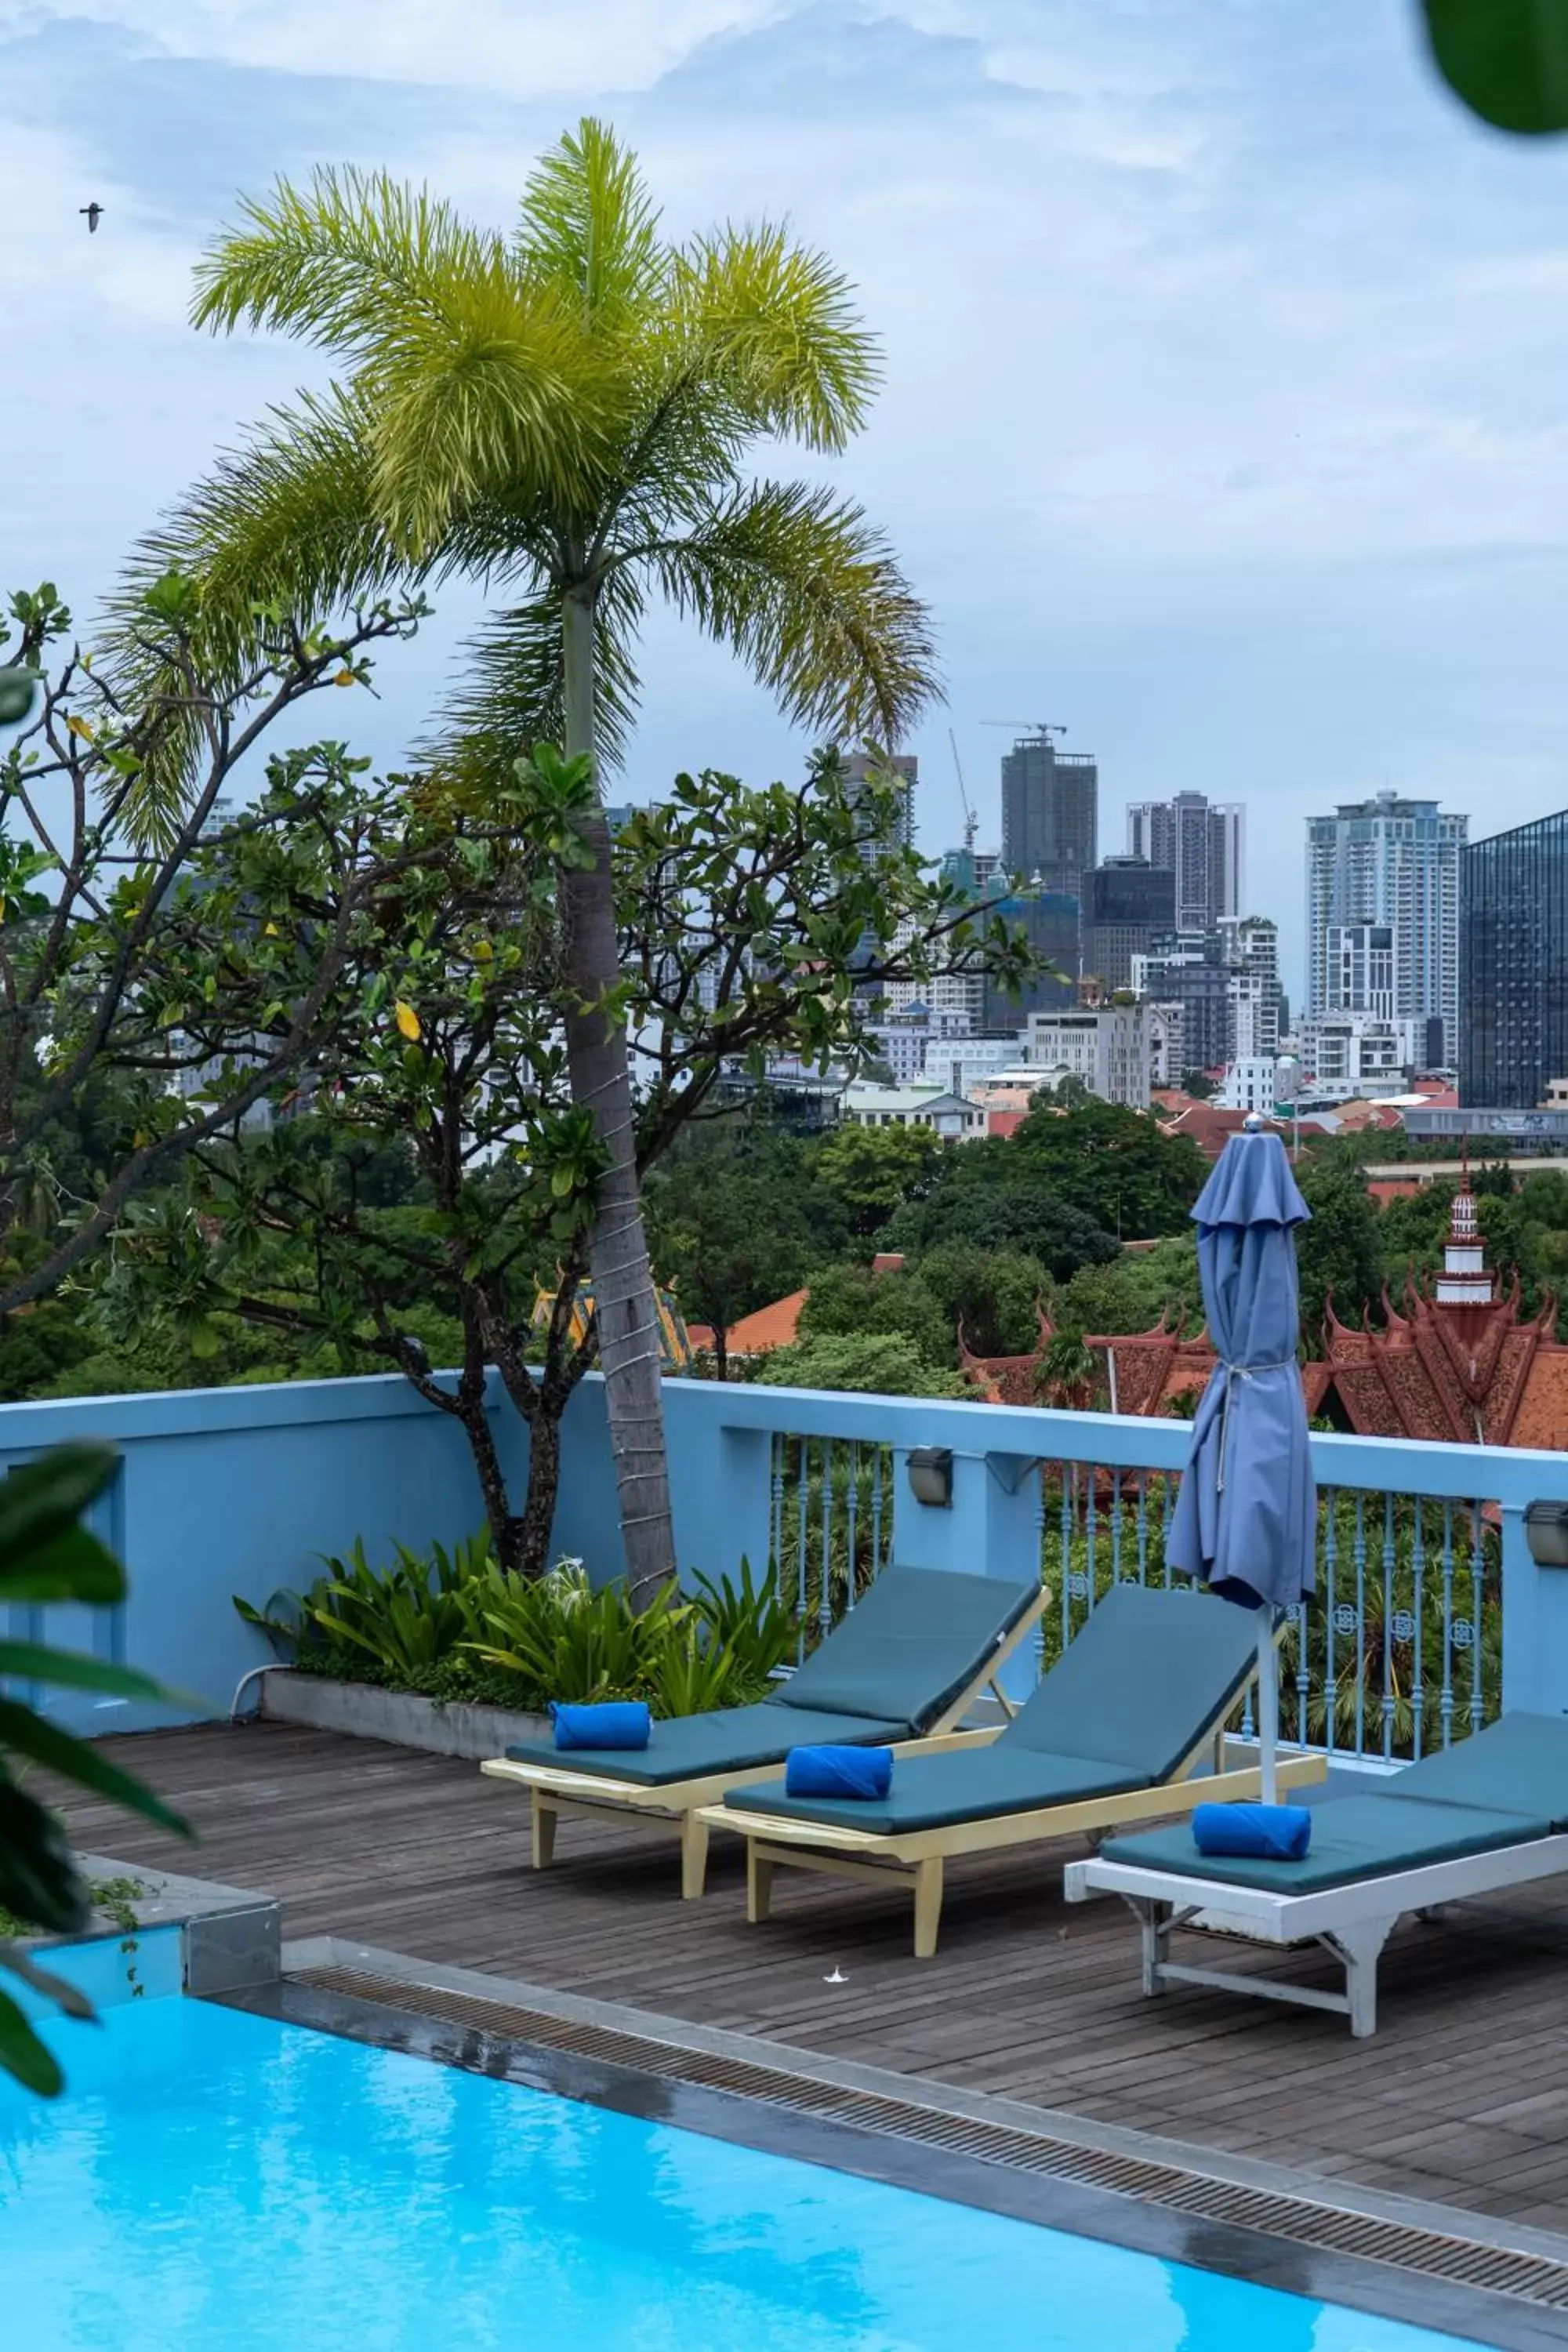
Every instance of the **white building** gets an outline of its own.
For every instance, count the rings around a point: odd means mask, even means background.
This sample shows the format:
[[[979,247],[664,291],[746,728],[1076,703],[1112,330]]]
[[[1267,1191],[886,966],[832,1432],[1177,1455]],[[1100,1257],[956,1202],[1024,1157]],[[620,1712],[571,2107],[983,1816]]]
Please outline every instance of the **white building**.
[[[1341,804],[1332,815],[1308,819],[1307,929],[1308,971],[1307,1014],[1373,1009],[1370,973],[1364,1004],[1342,1003],[1346,928],[1365,925],[1388,930],[1393,979],[1387,1017],[1418,1022],[1419,1063],[1452,1067],[1458,1047],[1460,855],[1468,836],[1468,816],[1441,813],[1436,801],[1406,799],[1386,791],[1363,803]]]
[[[1099,1097],[1143,1109],[1150,1104],[1150,1058],[1144,1008],[1139,1002],[1092,1008],[1075,1008],[1031,1014],[1027,1033],[1027,1060],[1047,1083],[1062,1075],[1077,1077]]]
[[[1342,1098],[1405,1091],[1417,1060],[1423,1024],[1413,1019],[1393,1020],[1364,1013],[1340,1012],[1304,1016],[1298,1025],[1296,1049],[1301,1063],[1303,1084],[1318,1097],[1337,1096]]]
[[[1217,1108],[1272,1115],[1275,1108],[1275,1056],[1271,1054],[1237,1058],[1227,1066],[1214,1099]]]
[[[848,1122],[874,1128],[927,1128],[948,1139],[965,1140],[984,1133],[984,1114],[980,1108],[942,1087],[921,1084],[889,1087],[857,1081],[846,1087],[840,1102],[840,1116]]]
[[[1370,1013],[1385,1020],[1395,1016],[1396,967],[1395,932],[1392,925],[1360,921],[1328,926],[1324,959],[1324,1012]]]
[[[1149,1055],[1151,1087],[1178,1087],[1186,1065],[1184,1056],[1184,1006],[1178,1003],[1144,1002],[1145,1028]]]
[[[940,1034],[930,1038],[925,1047],[921,1076],[927,1085],[940,1085],[951,1093],[967,1097],[979,1081],[1016,1066],[1026,1048],[1020,1035],[986,1036]]]
[[[984,1018],[985,979],[983,969],[960,969],[934,971],[923,979],[887,982],[880,992],[888,1013],[903,1013],[920,1005],[931,1014],[948,1015],[964,1029],[979,1032]],[[908,947],[916,934],[913,920],[908,919],[896,927],[891,945],[894,956]],[[966,962],[973,950],[960,950]]]

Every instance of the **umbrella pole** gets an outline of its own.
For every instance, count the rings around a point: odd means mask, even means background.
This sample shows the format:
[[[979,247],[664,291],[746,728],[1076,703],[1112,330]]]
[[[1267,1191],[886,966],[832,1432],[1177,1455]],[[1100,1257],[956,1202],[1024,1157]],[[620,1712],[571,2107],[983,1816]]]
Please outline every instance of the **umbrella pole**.
[[[1278,1801],[1277,1761],[1279,1740],[1279,1700],[1278,1663],[1273,1636],[1273,1610],[1266,1605],[1258,1611],[1258,1738],[1262,1802],[1271,1805]]]

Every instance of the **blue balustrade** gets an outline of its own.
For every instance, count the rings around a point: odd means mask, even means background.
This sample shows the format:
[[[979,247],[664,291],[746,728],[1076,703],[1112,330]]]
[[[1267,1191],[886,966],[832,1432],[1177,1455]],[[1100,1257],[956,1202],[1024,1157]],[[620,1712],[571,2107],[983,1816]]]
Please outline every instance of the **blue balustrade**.
[[[1072,1639],[1113,1581],[1168,1584],[1167,1533],[1189,1438],[1186,1423],[1038,1409],[671,1381],[664,1391],[678,1547],[683,1569],[716,1572],[772,1562],[799,1613],[802,1656],[891,1559],[1047,1583],[1052,1594],[1037,1645],[1008,1669],[1018,1696]],[[65,1438],[92,1434],[117,1441],[122,1460],[97,1516],[131,1571],[131,1600],[117,1612],[16,1611],[12,1630],[132,1659],[191,1696],[183,1708],[99,1708],[89,1698],[55,1699],[61,1719],[100,1731],[222,1712],[241,1674],[266,1660],[265,1642],[233,1612],[234,1592],[260,1606],[277,1589],[308,1584],[320,1560],[363,1535],[372,1555],[468,1532],[481,1516],[463,1433],[396,1379],[370,1379],[0,1407],[0,1471]],[[1503,1706],[1568,1712],[1568,1573],[1535,1569],[1524,1539],[1524,1507],[1536,1498],[1568,1500],[1568,1455],[1313,1434],[1320,1488],[1318,1592],[1287,1624],[1280,1649],[1281,1722],[1290,1735],[1338,1755],[1394,1761],[1468,1736]],[[555,1546],[605,1579],[622,1566],[602,1384],[590,1376],[566,1417]],[[921,1505],[907,1482],[910,1452],[935,1444],[954,1457],[951,1507]],[[490,1406],[504,1465],[521,1494],[527,1435],[498,1389]],[[1237,1727],[1252,1723],[1250,1694]]]

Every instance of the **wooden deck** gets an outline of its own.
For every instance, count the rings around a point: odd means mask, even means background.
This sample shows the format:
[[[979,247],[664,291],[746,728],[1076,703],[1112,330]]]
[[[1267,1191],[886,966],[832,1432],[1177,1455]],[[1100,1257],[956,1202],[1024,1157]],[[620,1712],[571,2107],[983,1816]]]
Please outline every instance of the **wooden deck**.
[[[908,1895],[781,1873],[772,1922],[745,1927],[738,1851],[717,1845],[707,1900],[682,1906],[674,1840],[563,1822],[555,1870],[530,1871],[526,1801],[471,1766],[323,1734],[261,1725],[232,1731],[214,1727],[104,1743],[190,1815],[201,1842],[184,1848],[94,1801],[67,1807],[83,1849],[195,1873],[282,1898],[287,1935],[330,1934],[859,2061],[1568,2234],[1568,1888],[1560,1883],[1401,1934],[1384,1958],[1380,2032],[1356,2044],[1341,2019],[1187,1989],[1147,2003],[1138,1993],[1135,1932],[1120,1904],[1066,1906],[1055,1863],[1018,1853],[952,1866],[938,1959],[912,1958]]]

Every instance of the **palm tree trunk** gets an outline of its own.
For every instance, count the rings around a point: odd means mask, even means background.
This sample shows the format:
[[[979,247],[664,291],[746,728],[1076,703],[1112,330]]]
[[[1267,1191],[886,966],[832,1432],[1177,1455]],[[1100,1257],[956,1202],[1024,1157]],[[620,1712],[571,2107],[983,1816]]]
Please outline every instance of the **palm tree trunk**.
[[[591,868],[563,871],[561,882],[565,916],[567,975],[571,1002],[564,1027],[573,1100],[589,1108],[608,1158],[588,1247],[630,1594],[636,1605],[645,1605],[677,1573],[662,1411],[658,1324],[638,1190],[627,1042],[624,1025],[606,1020],[596,1006],[620,979],[608,823],[596,806],[583,827],[595,858]],[[594,613],[590,597],[569,593],[563,600],[563,651],[566,753],[593,752],[595,739]]]

